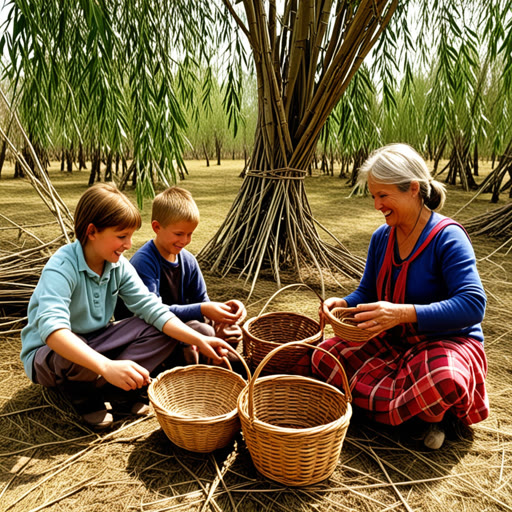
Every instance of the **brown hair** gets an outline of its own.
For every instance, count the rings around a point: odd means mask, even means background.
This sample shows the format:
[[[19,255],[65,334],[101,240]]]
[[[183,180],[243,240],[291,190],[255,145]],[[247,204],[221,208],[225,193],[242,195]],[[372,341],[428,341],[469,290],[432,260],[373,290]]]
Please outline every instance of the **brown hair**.
[[[171,224],[182,221],[193,222],[198,224],[200,219],[198,207],[189,191],[176,186],[172,186],[163,191],[154,198],[152,205],[152,221],[156,220],[164,227]]]
[[[74,221],[75,235],[83,247],[87,240],[87,227],[92,223],[99,232],[110,227],[117,227],[121,230],[129,228],[140,229],[142,222],[140,213],[136,206],[132,204],[128,198],[112,184],[106,183],[97,183],[86,190],[79,200],[75,210]]]

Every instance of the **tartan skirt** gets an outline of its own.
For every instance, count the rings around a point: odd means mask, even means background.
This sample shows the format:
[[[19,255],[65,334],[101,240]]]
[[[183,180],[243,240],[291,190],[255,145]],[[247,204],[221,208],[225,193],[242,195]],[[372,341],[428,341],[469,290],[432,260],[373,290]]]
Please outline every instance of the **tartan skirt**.
[[[399,342],[395,338],[391,344],[384,333],[368,342],[356,345],[336,337],[324,341],[320,346],[334,355],[342,364],[349,380],[354,405],[364,410],[374,420],[384,424],[397,425],[414,417],[431,422],[440,421],[446,412],[450,411],[464,424],[469,425],[486,419],[490,411],[485,386],[487,363],[482,343],[468,337],[455,337],[447,339],[427,340],[412,345]],[[312,374],[337,387],[341,386],[340,370],[332,359],[319,351],[313,351],[311,359]]]

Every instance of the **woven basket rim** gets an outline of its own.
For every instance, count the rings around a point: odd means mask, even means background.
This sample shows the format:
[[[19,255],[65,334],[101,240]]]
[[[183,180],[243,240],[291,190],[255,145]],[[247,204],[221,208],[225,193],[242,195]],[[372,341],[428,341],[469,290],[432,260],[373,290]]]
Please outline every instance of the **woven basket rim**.
[[[348,313],[353,312],[354,312],[358,309],[354,307],[345,307],[347,308],[341,307],[337,307],[326,311],[326,315],[329,319],[330,320],[335,323],[340,323],[340,322],[337,317],[334,316],[332,312],[335,311],[342,310]]]
[[[213,373],[226,373],[236,380],[240,380],[243,385],[242,392],[248,382],[238,374],[225,368],[200,364],[185,366],[178,366],[165,371],[161,373],[152,381],[148,387],[148,397],[156,412],[176,422],[181,422],[189,424],[194,423],[198,424],[220,422],[235,416],[238,414],[236,403],[234,409],[224,414],[213,416],[204,416],[199,418],[195,418],[174,412],[168,410],[162,406],[154,395],[154,390],[157,385],[162,383],[165,378],[173,377],[171,375],[183,371],[207,371]]]
[[[307,381],[327,388],[340,396],[341,400],[345,402],[346,411],[342,416],[331,422],[307,428],[295,428],[283,427],[262,421],[255,416],[251,418],[247,411],[248,407],[248,396],[249,388],[247,385],[240,393],[237,400],[237,407],[239,415],[243,416],[245,420],[262,428],[273,433],[294,434],[301,436],[305,434],[313,435],[319,433],[327,434],[339,428],[344,424],[349,422],[351,418],[351,403],[347,400],[345,395],[337,388],[327,383],[309,377],[292,375],[268,375],[270,376],[259,377],[254,384],[254,391],[259,384],[263,384],[268,380],[274,381],[285,380],[295,380],[301,382]]]
[[[332,312],[341,311],[347,313],[347,317],[352,312],[358,309],[354,307],[337,307],[326,311],[326,315],[329,323],[331,324],[336,335],[352,343],[365,343],[378,334],[378,332],[370,332],[345,322],[340,321]],[[358,339],[352,339],[347,335],[341,335],[335,331],[339,329],[346,331],[350,331],[354,333]]]
[[[272,312],[266,313],[262,315],[256,316],[249,319],[243,324],[242,329],[245,334],[255,340],[265,343],[278,345],[282,345],[282,343],[277,342],[260,338],[256,336],[248,330],[253,323],[258,320],[265,319],[271,316],[275,316],[290,315],[304,319],[318,326],[318,332],[299,341],[309,342],[303,340],[309,340],[309,339],[318,337],[318,335],[322,333],[321,328],[321,324],[317,321],[306,315],[298,313],[283,311],[278,312]]]

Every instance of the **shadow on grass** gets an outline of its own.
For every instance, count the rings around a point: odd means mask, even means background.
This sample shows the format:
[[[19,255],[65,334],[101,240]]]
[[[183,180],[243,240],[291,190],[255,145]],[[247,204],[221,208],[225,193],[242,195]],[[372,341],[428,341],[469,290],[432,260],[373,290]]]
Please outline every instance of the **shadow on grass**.
[[[277,510],[325,510],[329,501],[346,504],[357,509],[367,509],[369,503],[379,503],[379,507],[393,506],[397,496],[391,489],[396,482],[406,495],[413,487],[430,486],[431,491],[435,487],[437,478],[443,480],[471,447],[471,441],[456,442],[448,441],[446,451],[435,453],[424,449],[420,441],[414,440],[406,428],[385,427],[365,422],[359,417],[350,425],[338,466],[330,478],[316,485],[299,488],[290,488],[267,479],[256,470],[240,433],[226,448],[207,454],[189,452],[174,445],[160,428],[135,444],[129,458],[127,469],[131,476],[141,481],[147,490],[142,508],[157,506],[162,509],[183,510],[208,510],[211,504],[214,510],[241,510],[246,511]],[[364,487],[364,493],[356,491]]]

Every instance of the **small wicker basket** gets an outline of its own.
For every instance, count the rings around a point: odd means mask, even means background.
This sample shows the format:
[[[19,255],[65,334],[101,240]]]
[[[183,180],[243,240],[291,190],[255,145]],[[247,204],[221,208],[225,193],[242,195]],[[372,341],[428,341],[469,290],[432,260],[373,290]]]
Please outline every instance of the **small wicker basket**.
[[[379,332],[373,332],[357,327],[357,321],[352,318],[357,308],[346,308],[338,307],[326,312],[327,322],[330,323],[336,336],[350,342],[359,343],[365,342],[377,335]]]
[[[169,439],[178,446],[193,452],[207,453],[226,446],[241,428],[236,406],[238,395],[247,383],[241,376],[226,368],[199,364],[185,367],[177,367],[163,372],[150,383],[148,390],[148,395],[160,425]],[[246,369],[249,380],[250,372],[244,360],[240,357]]]
[[[271,352],[262,360],[249,384],[241,392],[238,399],[238,410],[244,438],[255,467],[265,476],[285,485],[294,486],[312,485],[328,478],[336,467],[352,413],[351,402],[352,398],[345,372],[339,362],[333,355],[321,348],[315,348],[331,356],[340,367],[344,392],[330,385],[308,377],[287,375],[274,375],[258,378],[265,365],[280,351],[288,351],[299,345],[309,347],[307,343],[297,342],[280,346]]]
[[[270,298],[262,309],[259,315],[246,321],[242,328],[243,336],[243,353],[252,371],[256,368],[267,354],[277,347],[297,341],[303,341],[304,345],[295,345],[284,354],[278,354],[264,369],[263,375],[283,373],[289,373],[295,365],[310,348],[323,340],[323,327],[320,322],[301,314],[290,312],[277,312],[262,314],[273,298],[286,289],[296,286],[303,286],[312,289],[308,286],[300,283],[286,286],[280,289]]]

